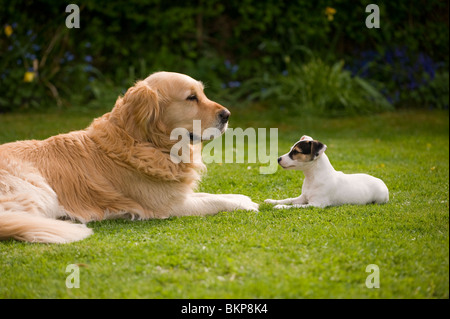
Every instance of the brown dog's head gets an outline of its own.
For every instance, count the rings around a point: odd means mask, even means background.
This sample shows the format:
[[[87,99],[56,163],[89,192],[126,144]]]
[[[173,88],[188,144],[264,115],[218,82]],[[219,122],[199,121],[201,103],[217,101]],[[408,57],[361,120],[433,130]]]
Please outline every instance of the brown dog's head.
[[[192,136],[194,129],[194,120],[201,120],[201,135],[207,128],[215,128],[222,133],[226,130],[230,113],[225,107],[208,99],[203,91],[204,87],[202,83],[184,74],[168,72],[158,72],[151,75],[144,80],[138,82],[126,92],[124,96],[118,99],[116,106],[111,113],[111,117],[120,119],[128,133],[138,140],[155,142],[155,139],[168,138],[172,130],[179,128],[186,129]]]

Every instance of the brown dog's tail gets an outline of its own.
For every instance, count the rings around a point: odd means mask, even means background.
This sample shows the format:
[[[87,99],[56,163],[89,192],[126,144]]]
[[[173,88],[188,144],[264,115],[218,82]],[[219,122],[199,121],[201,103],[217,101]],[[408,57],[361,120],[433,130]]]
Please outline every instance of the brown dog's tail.
[[[76,224],[66,221],[52,219],[37,215],[33,215],[28,213],[22,212],[0,211],[0,240],[11,238],[22,241],[41,243],[67,243],[81,240],[89,236],[93,233],[92,229],[88,228],[83,224]]]

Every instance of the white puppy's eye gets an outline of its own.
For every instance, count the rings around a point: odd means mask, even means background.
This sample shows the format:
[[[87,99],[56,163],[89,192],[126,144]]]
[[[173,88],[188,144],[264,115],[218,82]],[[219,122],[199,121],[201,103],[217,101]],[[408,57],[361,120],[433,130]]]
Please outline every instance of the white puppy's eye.
[[[192,94],[188,96],[186,100],[193,101],[198,101],[198,99],[196,95],[197,94]]]

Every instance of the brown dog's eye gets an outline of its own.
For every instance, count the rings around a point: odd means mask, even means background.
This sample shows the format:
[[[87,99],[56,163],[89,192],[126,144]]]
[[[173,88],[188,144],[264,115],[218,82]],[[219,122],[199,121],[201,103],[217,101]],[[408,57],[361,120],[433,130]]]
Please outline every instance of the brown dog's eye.
[[[194,94],[190,95],[187,97],[187,100],[192,101],[198,101],[198,99],[196,95]]]

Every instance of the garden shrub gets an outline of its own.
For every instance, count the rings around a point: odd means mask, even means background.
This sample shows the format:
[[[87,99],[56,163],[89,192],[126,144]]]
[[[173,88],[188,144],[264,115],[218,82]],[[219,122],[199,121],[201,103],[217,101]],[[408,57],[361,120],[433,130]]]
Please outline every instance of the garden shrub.
[[[262,77],[247,81],[240,90],[239,95],[251,100],[266,101],[276,107],[294,109],[298,112],[303,112],[307,114],[318,114],[332,116],[369,113],[392,109],[391,105],[381,93],[365,80],[356,76],[352,76],[351,72],[344,69],[344,62],[340,61],[331,66],[317,58],[313,58],[305,64],[290,63],[288,70],[276,76],[266,75]]]
[[[437,63],[429,56],[421,52],[417,53],[412,52],[405,47],[395,47],[391,48],[386,48],[382,53],[371,50],[362,52],[347,67],[353,74],[368,80],[387,97],[390,103],[402,106],[448,108],[449,98],[449,89],[448,70],[443,62]],[[391,79],[386,82],[385,79]]]
[[[206,81],[214,95],[226,97],[229,90],[235,90],[248,81],[258,82],[266,74],[276,77],[289,69],[291,60],[299,64],[309,62],[312,53],[330,67],[343,59],[348,67],[363,52],[375,51],[378,56],[384,56],[394,42],[399,48],[404,47],[416,55],[422,54],[448,69],[448,2],[433,0],[427,2],[413,1],[407,3],[387,2],[380,4],[381,29],[366,29],[365,22],[367,15],[365,8],[371,1],[324,1],[235,0],[224,2],[218,0],[173,2],[158,0],[111,1],[103,0],[87,0],[80,3],[80,29],[66,29],[65,24],[67,3],[56,3],[50,0],[27,0],[20,2],[5,2],[0,8],[2,31],[0,35],[0,112],[30,108],[42,108],[50,104],[69,105],[75,94],[82,96],[76,100],[88,100],[97,96],[93,82],[100,79],[123,89],[152,72],[162,70],[185,72]],[[389,72],[381,72],[365,79],[373,84],[377,81],[386,86],[376,86],[377,90],[389,92],[388,99],[395,91],[396,81]],[[399,97],[407,101],[418,92],[411,92],[411,96]],[[436,97],[426,100],[432,103]]]

